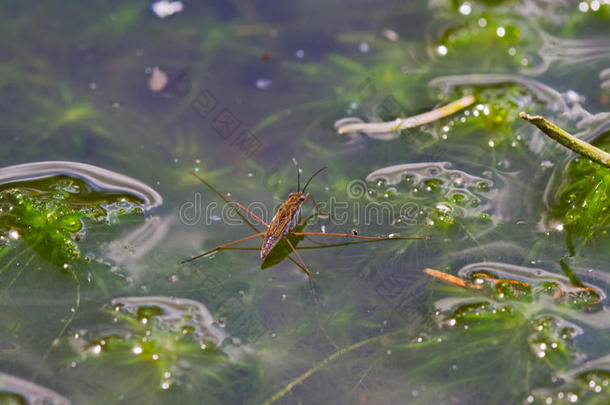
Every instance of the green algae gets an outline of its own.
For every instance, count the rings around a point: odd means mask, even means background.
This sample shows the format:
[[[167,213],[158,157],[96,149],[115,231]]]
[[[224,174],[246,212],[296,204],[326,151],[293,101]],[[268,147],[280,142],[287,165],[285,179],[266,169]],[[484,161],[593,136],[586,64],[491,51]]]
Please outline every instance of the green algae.
[[[48,261],[57,266],[67,266],[69,262],[83,257],[77,242],[86,237],[85,221],[90,224],[103,223],[108,225],[117,221],[118,217],[142,212],[142,202],[137,197],[126,194],[109,193],[95,189],[84,181],[66,176],[56,176],[49,178],[3,184],[0,189],[0,226],[5,244],[9,244],[12,239],[16,240],[21,239]]]

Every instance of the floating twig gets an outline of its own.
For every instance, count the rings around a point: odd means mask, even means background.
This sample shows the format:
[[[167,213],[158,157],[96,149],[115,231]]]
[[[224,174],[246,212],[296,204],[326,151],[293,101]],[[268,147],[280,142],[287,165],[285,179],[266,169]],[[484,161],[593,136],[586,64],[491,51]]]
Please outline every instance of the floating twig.
[[[559,143],[575,152],[596,162],[610,169],[610,154],[570,134],[549,121],[543,117],[538,115],[529,115],[525,112],[521,112],[520,117],[536,126],[551,138]]]
[[[436,278],[448,283],[461,287],[466,288],[481,289],[482,286],[466,282],[461,278],[433,269],[427,268],[423,271],[429,275]]]
[[[405,118],[398,118],[392,121],[376,123],[350,122],[342,120],[338,121],[337,126],[337,131],[341,134],[345,134],[350,132],[361,131],[367,133],[382,133],[393,132],[415,127],[439,120],[471,105],[475,100],[475,96],[469,95],[461,98],[446,105],[428,112]],[[344,121],[344,125],[340,124]]]

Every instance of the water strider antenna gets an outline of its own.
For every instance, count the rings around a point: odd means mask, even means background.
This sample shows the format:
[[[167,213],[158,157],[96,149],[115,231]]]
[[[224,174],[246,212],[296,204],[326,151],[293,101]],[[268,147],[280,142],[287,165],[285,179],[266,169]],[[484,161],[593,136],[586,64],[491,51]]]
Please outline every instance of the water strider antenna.
[[[292,159],[293,163],[295,166],[297,173],[297,180],[298,184],[297,191],[298,193],[300,190],[300,172],[297,160],[293,157]]]
[[[302,191],[304,193],[311,180],[318,174],[324,170],[326,169],[326,167],[322,167],[313,174],[307,182],[304,187]]]

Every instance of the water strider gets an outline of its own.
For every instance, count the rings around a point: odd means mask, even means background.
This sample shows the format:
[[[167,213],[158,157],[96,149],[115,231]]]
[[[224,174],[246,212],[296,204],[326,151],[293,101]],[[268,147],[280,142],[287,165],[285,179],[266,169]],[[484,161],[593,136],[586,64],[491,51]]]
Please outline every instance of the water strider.
[[[195,173],[192,174],[235,209],[240,217],[257,233],[222,245],[180,262],[182,264],[187,263],[215,252],[257,237],[263,238],[260,254],[260,259],[265,259],[281,239],[286,242],[296,257],[298,262],[288,257],[307,274],[311,287],[311,272],[300,256],[292,242],[287,238],[288,234],[299,236],[328,236],[347,237],[361,239],[368,241],[399,240],[406,240],[427,239],[423,237],[378,237],[357,235],[355,231],[351,234],[343,233],[309,232],[293,232],[298,220],[301,208],[310,198],[316,207],[317,214],[324,215],[319,209],[318,205],[312,194],[306,191],[308,185],[315,176],[327,168],[322,167],[312,175],[301,191],[300,184],[300,173],[296,159],[292,158],[297,170],[297,191],[289,194],[288,198],[280,207],[270,224],[268,224],[241,204],[220,192],[213,186]],[[239,212],[239,208],[265,227],[266,231],[261,232]]]

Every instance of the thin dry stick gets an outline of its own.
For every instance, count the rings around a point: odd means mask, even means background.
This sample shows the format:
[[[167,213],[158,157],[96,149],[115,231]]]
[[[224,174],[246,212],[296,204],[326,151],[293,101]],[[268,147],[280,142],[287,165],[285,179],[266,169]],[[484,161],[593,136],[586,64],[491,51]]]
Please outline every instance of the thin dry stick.
[[[610,169],[610,154],[580,139],[575,137],[564,130],[560,128],[543,117],[538,115],[532,116],[524,112],[520,112],[520,117],[536,126],[547,135],[554,140],[573,151],[594,161]]]
[[[468,95],[439,108],[425,113],[405,118],[398,118],[390,122],[372,123],[352,123],[341,126],[336,130],[341,134],[357,131],[361,131],[367,133],[379,133],[392,132],[415,127],[439,120],[471,105],[475,100],[475,96]]]
[[[470,283],[465,282],[462,278],[457,277],[450,274],[439,271],[434,269],[427,268],[423,270],[427,274],[443,281],[460,287],[477,289],[481,289],[483,287],[481,286]]]
[[[294,379],[272,397],[263,403],[263,405],[269,405],[281,398],[293,389],[297,385],[304,381],[313,374],[330,362],[349,352],[367,344],[388,336],[393,333],[388,333],[368,338],[338,351],[329,356],[316,365],[305,372],[298,377]]]

